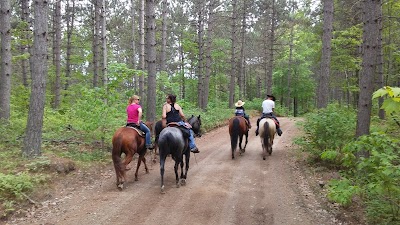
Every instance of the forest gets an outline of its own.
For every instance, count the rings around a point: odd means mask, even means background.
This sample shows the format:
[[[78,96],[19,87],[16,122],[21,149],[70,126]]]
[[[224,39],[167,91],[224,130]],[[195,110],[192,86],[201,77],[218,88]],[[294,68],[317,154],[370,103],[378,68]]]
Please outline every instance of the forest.
[[[361,198],[368,224],[400,224],[400,218],[400,40],[400,2],[396,0],[231,0],[227,1],[213,0],[118,0],[1,0],[0,11],[1,57],[0,85],[0,194],[2,218],[14,212],[18,204],[26,200],[26,195],[50,179],[43,171],[50,166],[54,157],[66,158],[79,164],[109,162],[111,137],[116,128],[125,124],[125,110],[129,97],[135,94],[140,97],[146,121],[159,120],[166,94],[174,93],[187,115],[200,114],[204,122],[203,129],[210,130],[221,125],[232,116],[234,103],[240,99],[247,102],[245,107],[256,116],[260,115],[261,105],[267,94],[275,94],[277,115],[287,117],[304,117],[303,127],[305,135],[296,141],[301,151],[307,154],[311,165],[322,165],[328,169],[340,172],[341,177],[330,182],[327,198],[347,208],[356,197]]]

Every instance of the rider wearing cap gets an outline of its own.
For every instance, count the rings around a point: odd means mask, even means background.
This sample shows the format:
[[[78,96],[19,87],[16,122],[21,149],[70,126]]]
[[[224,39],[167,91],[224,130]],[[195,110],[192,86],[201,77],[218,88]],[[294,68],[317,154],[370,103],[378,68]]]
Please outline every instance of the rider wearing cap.
[[[279,136],[281,136],[283,132],[282,131],[280,128],[278,119],[276,117],[274,114],[275,102],[275,97],[272,95],[267,95],[267,99],[263,101],[262,106],[263,110],[261,118],[258,119],[257,122],[256,137],[259,133],[259,121],[263,118],[270,117],[274,118],[277,122],[278,124],[276,129]]]

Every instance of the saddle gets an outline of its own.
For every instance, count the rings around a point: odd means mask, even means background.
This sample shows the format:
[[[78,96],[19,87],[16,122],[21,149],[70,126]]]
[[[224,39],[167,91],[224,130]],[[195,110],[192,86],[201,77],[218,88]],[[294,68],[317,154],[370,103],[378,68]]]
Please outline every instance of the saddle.
[[[248,121],[244,115],[235,115],[238,117],[243,117],[245,120],[246,124],[249,130],[251,127],[250,122]]]
[[[135,130],[139,135],[139,136],[144,137],[145,137],[145,131],[144,133],[141,129],[140,131],[140,126],[138,124],[134,123],[129,123],[124,126]]]
[[[264,117],[264,115],[260,117],[257,122],[257,126],[259,124],[259,120],[260,121],[264,118],[268,118],[272,120],[272,122],[273,120],[276,126],[276,128],[279,128],[280,127],[279,123],[275,118],[270,115],[265,115]]]
[[[184,138],[187,139],[190,137],[190,124],[188,127],[186,122],[185,125],[180,125],[179,123],[175,122],[171,122],[167,124],[167,127],[176,127],[180,129],[182,133]]]

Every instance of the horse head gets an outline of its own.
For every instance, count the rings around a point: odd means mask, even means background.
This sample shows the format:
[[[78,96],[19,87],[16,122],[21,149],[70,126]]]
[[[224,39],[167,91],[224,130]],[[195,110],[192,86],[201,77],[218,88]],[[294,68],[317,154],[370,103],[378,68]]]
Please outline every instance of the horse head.
[[[196,137],[200,137],[202,136],[201,131],[201,120],[200,115],[196,117],[197,116],[192,115],[188,120],[188,122],[192,127],[192,129]]]

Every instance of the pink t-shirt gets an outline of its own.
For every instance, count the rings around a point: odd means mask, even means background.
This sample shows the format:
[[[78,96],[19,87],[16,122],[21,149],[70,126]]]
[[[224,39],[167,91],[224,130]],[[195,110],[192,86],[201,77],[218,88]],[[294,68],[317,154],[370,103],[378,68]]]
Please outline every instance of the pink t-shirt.
[[[138,123],[139,117],[138,119],[139,114],[138,109],[142,107],[141,106],[137,104],[132,104],[128,106],[126,110],[127,112],[127,123]]]

